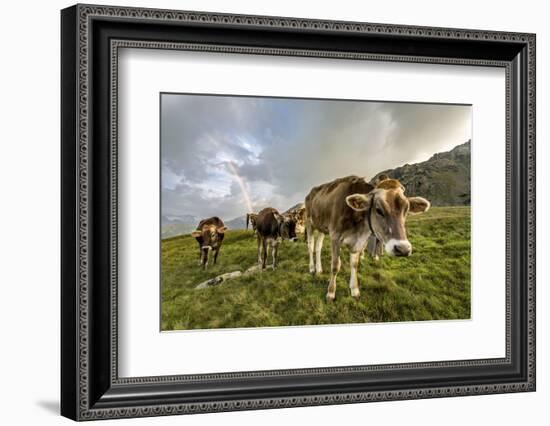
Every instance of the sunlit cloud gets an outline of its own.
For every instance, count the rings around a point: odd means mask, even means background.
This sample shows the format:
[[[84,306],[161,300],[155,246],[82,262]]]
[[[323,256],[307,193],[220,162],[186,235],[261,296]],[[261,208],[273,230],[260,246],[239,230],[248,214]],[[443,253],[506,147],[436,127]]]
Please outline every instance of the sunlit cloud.
[[[191,214],[200,217],[217,215],[229,220],[270,205],[282,211],[302,201],[312,187],[335,178],[354,174],[370,178],[380,171],[406,164],[425,160],[435,153],[444,151],[471,139],[471,106],[367,102],[356,102],[163,94],[161,121],[162,173],[162,214],[174,216]]]

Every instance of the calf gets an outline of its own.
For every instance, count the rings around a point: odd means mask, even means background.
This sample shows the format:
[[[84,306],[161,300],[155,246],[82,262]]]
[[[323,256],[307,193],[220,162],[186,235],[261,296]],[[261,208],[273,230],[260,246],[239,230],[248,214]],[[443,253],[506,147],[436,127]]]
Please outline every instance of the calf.
[[[407,214],[423,213],[429,209],[430,202],[420,197],[405,197],[404,188],[399,181],[392,179],[384,179],[374,185],[357,176],[347,176],[313,188],[306,198],[306,227],[310,265],[310,272],[318,274],[322,273],[321,256],[322,246],[325,234],[329,234],[331,242],[331,274],[326,296],[328,301],[335,300],[336,284],[336,277],[341,265],[340,250],[343,245],[350,250],[350,265],[351,271],[349,284],[352,297],[359,298],[360,293],[358,285],[357,270],[361,253],[364,249],[370,236],[374,236],[391,256],[410,256],[412,247],[406,236],[405,223]]]
[[[217,217],[212,217],[207,219],[203,219],[199,224],[196,230],[192,232],[191,236],[195,237],[199,245],[199,264],[201,264],[203,270],[206,270],[209,260],[210,251],[213,251],[214,255],[214,259],[213,263],[216,264],[218,255],[224,238],[224,234],[227,228],[226,227],[221,219]]]
[[[296,240],[296,234],[295,230],[296,224],[293,218],[282,216],[275,208],[265,208],[258,213],[256,221],[256,225],[258,249],[258,262],[261,268],[265,270],[269,247],[271,246],[273,262],[273,269],[276,268],[278,249],[279,245],[283,239],[288,239],[292,241]]]

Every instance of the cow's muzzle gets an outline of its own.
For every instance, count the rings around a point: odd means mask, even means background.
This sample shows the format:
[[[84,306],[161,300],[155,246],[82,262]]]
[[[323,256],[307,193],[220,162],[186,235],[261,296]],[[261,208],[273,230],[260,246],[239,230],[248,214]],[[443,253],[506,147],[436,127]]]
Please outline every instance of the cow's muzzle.
[[[385,245],[385,249],[387,253],[393,256],[397,256],[401,257],[410,256],[412,252],[412,246],[408,240],[402,240],[390,239]]]

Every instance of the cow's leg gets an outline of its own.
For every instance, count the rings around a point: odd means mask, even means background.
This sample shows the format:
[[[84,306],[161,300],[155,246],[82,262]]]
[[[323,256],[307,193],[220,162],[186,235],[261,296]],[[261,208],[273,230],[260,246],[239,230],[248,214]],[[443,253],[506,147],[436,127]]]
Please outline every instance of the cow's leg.
[[[262,270],[266,268],[267,252],[268,247],[267,246],[267,242],[265,238],[262,238],[262,251],[261,268]]]
[[[208,260],[209,250],[207,249],[203,249],[202,252],[202,269],[205,270],[207,269],[208,264]]]
[[[214,251],[214,257],[213,262],[214,266],[216,264],[219,251],[219,248],[216,248]]]
[[[257,246],[258,264],[261,269],[262,262],[263,250],[263,244],[262,239],[258,234],[257,241]]]
[[[278,252],[278,248],[279,242],[276,240],[275,239],[272,243],[272,252],[273,266],[273,270],[277,269],[276,268]]]
[[[340,269],[341,263],[339,254],[340,252],[340,243],[338,239],[334,238],[331,243],[331,275],[327,291],[326,297],[328,302],[332,302],[335,298],[336,286],[336,281],[337,275]]]
[[[315,242],[315,257],[316,255],[315,264],[315,272],[318,276],[322,273],[322,269],[321,254],[325,234],[319,232],[317,238]]]
[[[350,252],[350,280],[349,284],[352,298],[359,299],[360,293],[358,285],[358,268],[361,252]]]
[[[307,242],[309,257],[309,270],[311,274],[315,274],[315,269],[314,252],[315,242],[314,233],[312,228],[309,224],[306,229],[307,235]]]

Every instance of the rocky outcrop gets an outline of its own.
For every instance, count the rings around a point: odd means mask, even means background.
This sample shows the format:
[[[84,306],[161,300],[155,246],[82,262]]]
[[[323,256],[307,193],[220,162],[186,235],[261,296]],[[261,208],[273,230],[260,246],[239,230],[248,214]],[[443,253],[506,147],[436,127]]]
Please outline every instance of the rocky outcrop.
[[[470,141],[455,147],[451,151],[435,154],[427,161],[414,164],[409,164],[393,169],[383,171],[374,176],[373,181],[381,174],[385,174],[392,178],[398,179],[405,186],[407,196],[421,196],[427,198],[435,206],[455,206],[470,205],[470,172],[471,158]]]

